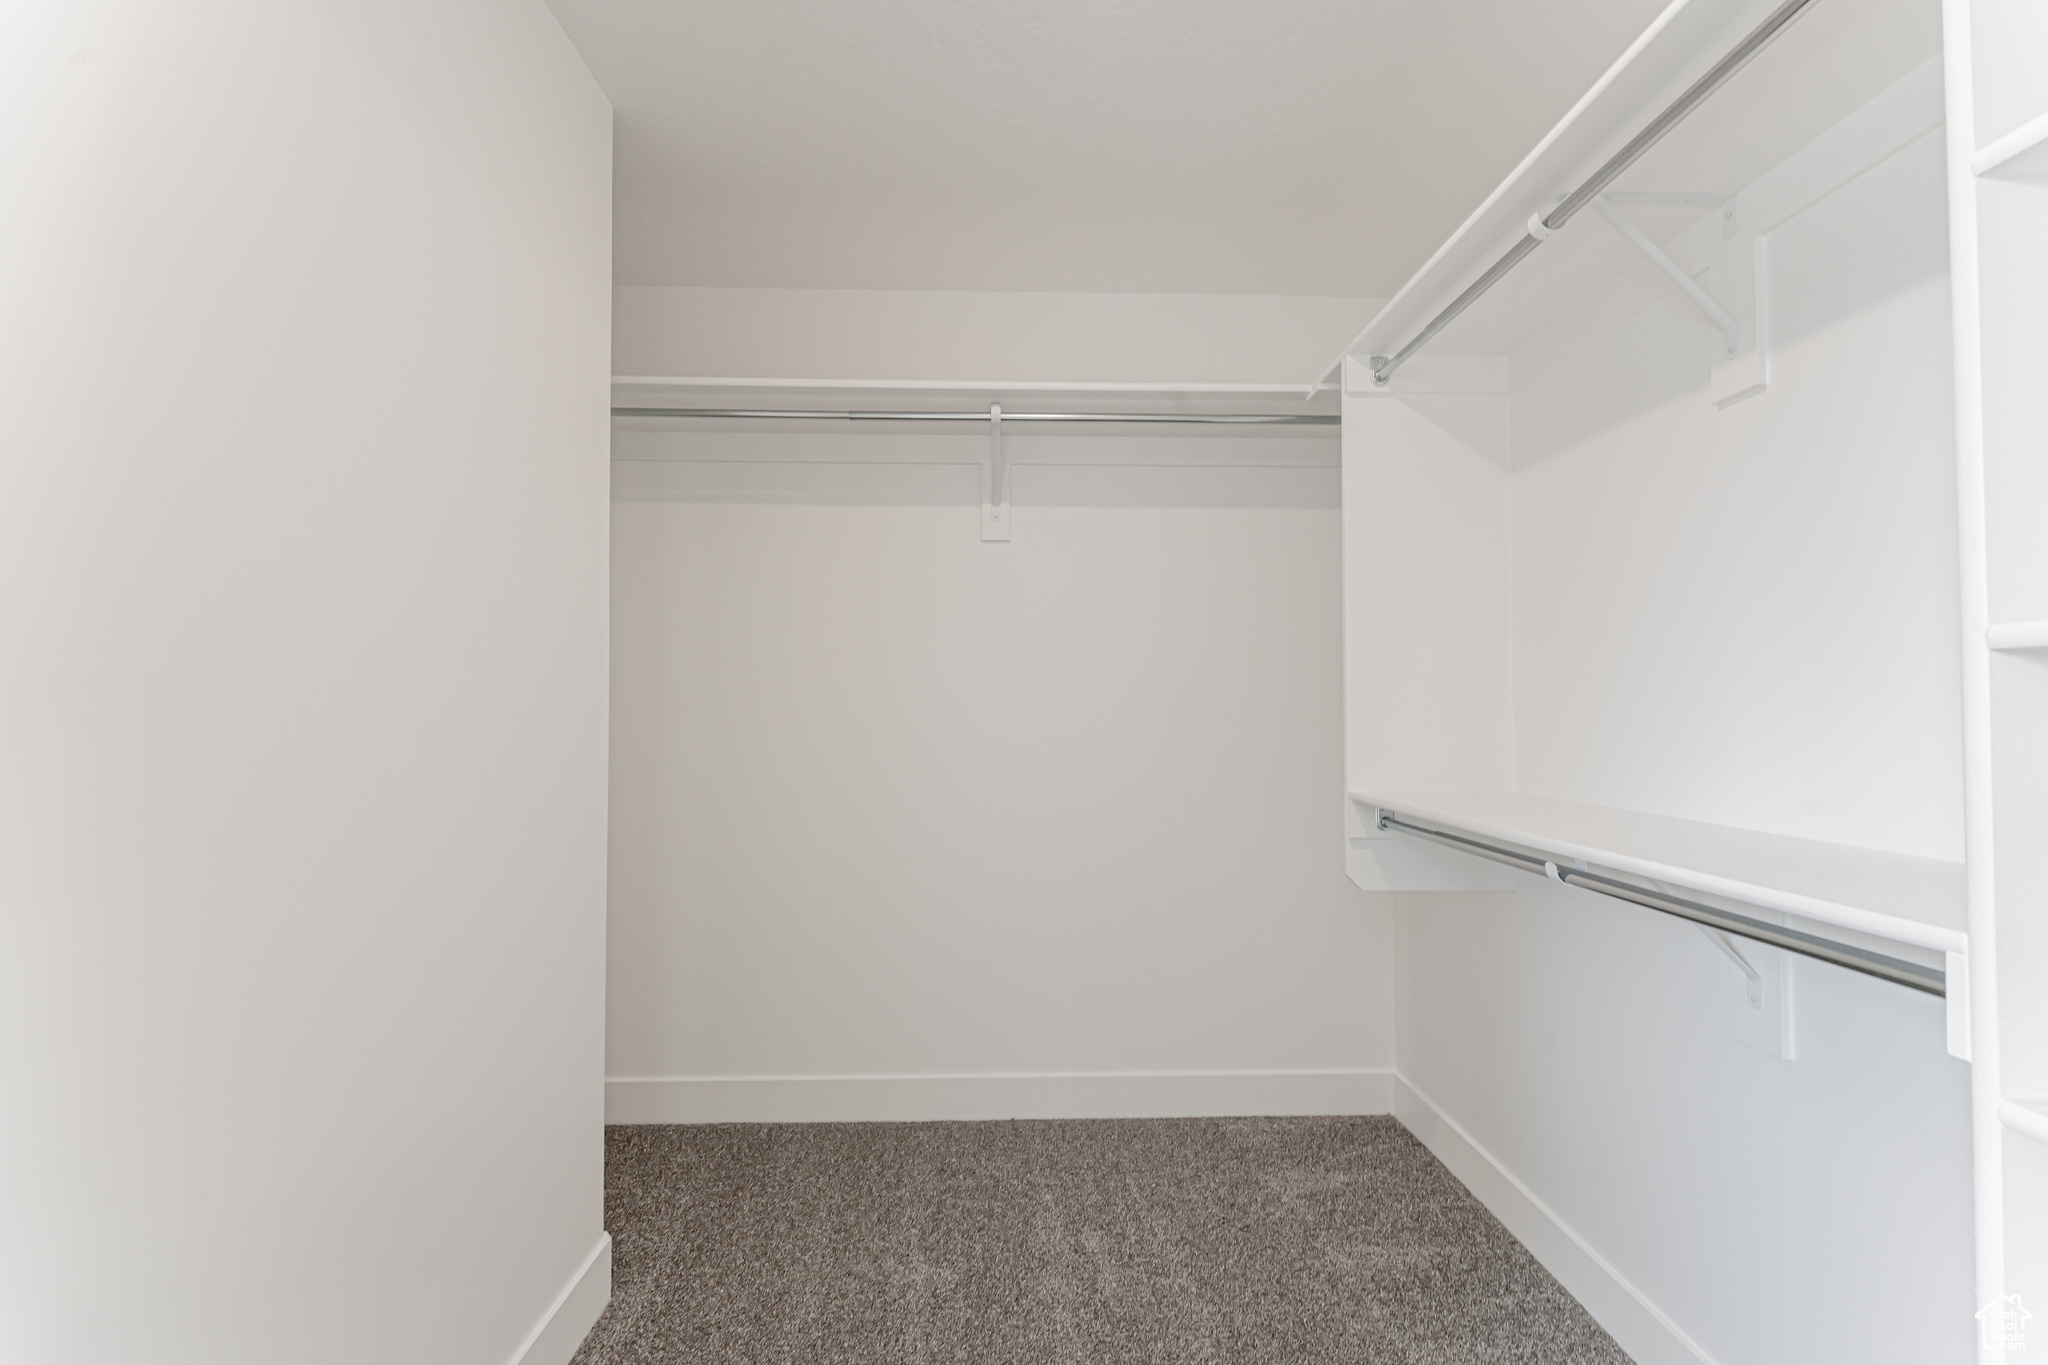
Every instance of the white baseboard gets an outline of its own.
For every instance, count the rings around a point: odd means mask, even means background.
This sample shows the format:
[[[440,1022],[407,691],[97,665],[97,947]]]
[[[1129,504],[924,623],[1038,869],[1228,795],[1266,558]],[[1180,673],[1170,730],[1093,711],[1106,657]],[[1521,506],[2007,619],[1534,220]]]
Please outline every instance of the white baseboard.
[[[1638,1365],[1715,1365],[1714,1359],[1457,1124],[1397,1073],[1390,1079],[1394,1114],[1501,1222],[1580,1303]]]
[[[1016,1118],[1125,1118],[1384,1114],[1391,1112],[1391,1072],[1363,1070],[936,1075],[687,1077],[618,1077],[606,1082],[607,1123],[678,1123],[981,1120]]]
[[[610,1234],[605,1233],[543,1314],[524,1342],[512,1353],[508,1365],[567,1365],[609,1301],[611,1291],[612,1245]]]

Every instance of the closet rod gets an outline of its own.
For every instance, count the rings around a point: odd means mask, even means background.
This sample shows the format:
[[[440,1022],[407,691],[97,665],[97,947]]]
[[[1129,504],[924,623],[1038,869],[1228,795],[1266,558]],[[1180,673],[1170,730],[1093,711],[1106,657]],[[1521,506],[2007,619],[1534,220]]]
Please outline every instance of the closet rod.
[[[1629,167],[1774,40],[1816,0],[1788,0],[1583,183],[1546,215],[1531,215],[1527,232],[1512,248],[1393,355],[1375,355],[1369,360],[1374,384],[1384,386],[1401,365],[1605,189]]]
[[[612,416],[765,419],[805,419],[851,421],[937,421],[988,422],[995,414],[984,411],[834,411],[688,408],[613,407]],[[1339,414],[1095,413],[1023,413],[1004,410],[1001,415],[1002,422],[1129,423],[1261,425],[1315,426],[1340,424]]]
[[[1410,823],[1392,812],[1381,810],[1378,828],[1418,837],[1575,886],[1632,903],[1937,996],[1946,996],[1945,971],[1847,945],[1675,896],[1466,835]]]

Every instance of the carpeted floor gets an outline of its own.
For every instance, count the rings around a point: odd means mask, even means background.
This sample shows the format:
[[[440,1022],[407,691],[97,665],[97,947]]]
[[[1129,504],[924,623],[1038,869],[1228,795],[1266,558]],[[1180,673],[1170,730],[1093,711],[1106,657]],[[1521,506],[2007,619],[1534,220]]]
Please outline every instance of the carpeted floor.
[[[1627,1357],[1500,1224],[1393,1118],[1376,1117],[811,1125],[621,1126],[607,1130],[606,1219],[615,1239],[614,1298],[573,1365],[1022,1365],[1316,1365],[1345,1361],[1387,1365],[1626,1365]]]

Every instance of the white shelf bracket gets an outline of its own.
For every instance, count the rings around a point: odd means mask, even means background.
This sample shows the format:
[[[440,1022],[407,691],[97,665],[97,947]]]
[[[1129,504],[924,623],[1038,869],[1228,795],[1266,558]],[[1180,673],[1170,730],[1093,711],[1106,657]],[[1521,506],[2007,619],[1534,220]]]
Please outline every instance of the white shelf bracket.
[[[1602,196],[1611,204],[1623,207],[1635,206],[1669,208],[1710,208],[1719,211],[1722,241],[1730,241],[1736,236],[1738,202],[1735,196],[1722,193],[1704,192],[1623,192],[1615,191]]]
[[[989,412],[989,452],[982,465],[981,539],[985,542],[1008,542],[1011,538],[1012,511],[1009,485],[1002,442],[1002,411],[999,404],[991,404]]]
[[[1733,359],[1740,345],[1741,329],[1739,322],[1675,261],[1653,242],[1610,201],[1606,195],[1592,199],[1592,206],[1626,239],[1682,290],[1721,333],[1723,344],[1720,360]],[[1732,217],[1723,221],[1732,223]]]
[[[1743,1044],[1778,1060],[1793,1060],[1792,1020],[1789,997],[1791,979],[1785,952],[1763,944],[1746,944],[1747,953],[1737,947],[1727,934],[1702,924],[1699,931],[1742,973],[1742,992],[1733,1009],[1736,1036]]]
[[[1764,1001],[1764,985],[1761,973],[1741,953],[1724,933],[1704,926],[1700,926],[1701,933],[1722,952],[1746,978],[1745,998],[1751,1008],[1762,1009]]]
[[[1748,314],[1747,345],[1731,357],[1720,359],[1711,367],[1709,397],[1721,409],[1766,392],[1769,384],[1768,342],[1769,276],[1769,234],[1759,234],[1730,246],[1710,273],[1724,291],[1744,300]],[[1726,223],[1733,224],[1732,214]]]

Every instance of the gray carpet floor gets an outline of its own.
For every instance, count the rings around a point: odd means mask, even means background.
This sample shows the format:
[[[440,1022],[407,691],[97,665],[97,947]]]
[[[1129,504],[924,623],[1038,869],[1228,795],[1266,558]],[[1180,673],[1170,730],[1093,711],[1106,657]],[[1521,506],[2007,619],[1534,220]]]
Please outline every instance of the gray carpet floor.
[[[1401,1365],[1626,1365],[1627,1357],[1517,1241],[1393,1118],[1377,1117],[614,1127],[607,1131],[606,1218],[614,1237],[614,1297],[573,1365],[1193,1365],[1283,1365],[1349,1362]]]

